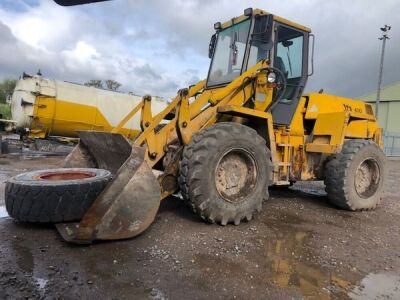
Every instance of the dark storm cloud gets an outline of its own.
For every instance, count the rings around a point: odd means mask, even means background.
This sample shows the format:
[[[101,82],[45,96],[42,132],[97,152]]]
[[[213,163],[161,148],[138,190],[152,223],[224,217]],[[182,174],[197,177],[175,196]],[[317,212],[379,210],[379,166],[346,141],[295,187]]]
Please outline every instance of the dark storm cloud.
[[[76,10],[65,10],[49,2],[43,1],[39,7],[33,7],[25,13],[18,10],[5,11],[0,3],[0,20],[3,20],[9,24],[0,23],[0,78],[11,77],[16,78],[24,71],[35,73],[40,68],[44,76],[72,82],[82,83],[91,79],[115,79],[122,83],[125,90],[139,93],[152,92],[165,96],[173,94],[177,91],[177,80],[167,75],[160,75],[161,71],[153,69],[150,63],[129,51],[130,46],[123,37],[124,32],[119,31],[122,25],[115,20],[103,23],[100,17],[90,24],[91,15],[84,11]],[[144,31],[139,31],[135,39],[147,37]]]
[[[376,89],[378,76],[378,71],[381,47],[381,41],[377,40],[381,33],[379,28],[386,24],[391,24],[394,29],[389,33],[391,39],[387,44],[385,61],[384,78],[385,84],[400,80],[400,20],[397,15],[400,10],[400,1],[324,1],[324,4],[316,5],[313,11],[315,17],[308,19],[308,25],[313,28],[313,32],[316,36],[315,61],[315,75],[310,78],[308,90],[316,90],[323,88],[327,92],[354,97],[358,97]]]
[[[162,78],[157,71],[151,68],[149,64],[144,64],[146,65],[136,67],[134,68],[134,72],[137,76],[142,77],[149,80],[159,80]]]
[[[326,92],[355,97],[376,89],[380,47],[379,27],[387,23],[393,26],[387,46],[387,52],[385,64],[384,83],[400,80],[400,63],[398,58],[400,51],[400,5],[398,0],[373,1],[317,0],[268,1],[234,0],[173,0],[169,1],[155,0],[120,0],[73,8],[61,8],[47,0],[43,0],[20,11],[10,9],[10,0],[6,8],[0,4],[0,18],[12,31],[3,25],[0,29],[1,38],[8,41],[0,45],[0,76],[17,73],[23,70],[45,68],[49,76],[74,81],[82,81],[94,78],[113,78],[120,81],[128,91],[158,93],[165,96],[173,96],[177,89],[206,76],[209,61],[207,57],[208,44],[215,22],[228,20],[232,17],[242,14],[244,7],[258,7],[311,27],[316,37],[315,60],[315,74],[310,78],[307,90],[318,90],[323,87]],[[47,21],[35,32],[29,32],[36,24],[30,25],[34,18]],[[31,38],[45,31],[46,33],[36,39]]]

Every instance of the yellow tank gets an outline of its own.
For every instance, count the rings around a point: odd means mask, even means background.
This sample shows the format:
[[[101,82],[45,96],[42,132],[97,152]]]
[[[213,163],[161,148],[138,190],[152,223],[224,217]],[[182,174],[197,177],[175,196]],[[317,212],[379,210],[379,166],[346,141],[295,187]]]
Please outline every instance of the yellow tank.
[[[44,138],[52,136],[77,137],[76,130],[111,131],[129,111],[141,101],[140,96],[100,89],[72,83],[49,79],[39,76],[24,75],[17,83],[11,101],[12,118],[16,121],[15,126],[18,132],[33,138]],[[135,137],[140,130],[140,115],[127,122],[121,132],[130,138]],[[152,111],[156,114],[166,107],[167,103],[158,97],[153,97],[152,104]]]

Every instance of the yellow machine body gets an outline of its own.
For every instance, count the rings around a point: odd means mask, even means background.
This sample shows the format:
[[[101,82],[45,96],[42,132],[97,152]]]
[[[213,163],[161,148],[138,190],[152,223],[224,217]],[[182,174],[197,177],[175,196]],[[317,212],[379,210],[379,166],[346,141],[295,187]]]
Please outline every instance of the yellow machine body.
[[[204,80],[187,91],[187,95],[180,95],[161,113],[153,118],[150,108],[143,110],[142,119],[149,122],[142,133],[134,143],[139,146],[143,146],[148,150],[145,157],[149,166],[154,166],[168,151],[167,145],[180,136],[186,145],[191,141],[193,134],[217,122],[228,120],[245,124],[252,119],[261,119],[267,125],[267,129],[264,133],[255,127],[260,134],[270,141],[268,147],[271,151],[274,172],[273,183],[277,185],[287,185],[292,181],[321,179],[320,167],[327,155],[340,152],[345,140],[350,138],[369,139],[382,146],[381,129],[376,120],[370,105],[362,101],[325,94],[308,94],[301,97],[290,126],[273,125],[273,117],[270,113],[255,109],[243,108],[244,103],[249,100],[243,97],[245,93],[231,93],[238,88],[235,82],[225,88],[201,91],[204,86]],[[165,116],[176,108],[179,108],[178,113],[166,126],[156,133],[154,129]],[[215,101],[215,105],[208,108],[204,112],[200,109],[210,101]],[[313,129],[308,132],[306,128],[307,122],[314,124]],[[146,107],[150,101],[144,99],[139,108]],[[189,104],[189,98],[196,94],[198,98]],[[118,128],[122,128],[123,122],[112,132],[119,133]],[[267,93],[272,94],[272,89],[265,88]],[[261,64],[254,69],[267,67]],[[251,69],[247,75],[256,73]],[[140,111],[138,106],[133,112]],[[171,192],[165,191],[165,197]]]

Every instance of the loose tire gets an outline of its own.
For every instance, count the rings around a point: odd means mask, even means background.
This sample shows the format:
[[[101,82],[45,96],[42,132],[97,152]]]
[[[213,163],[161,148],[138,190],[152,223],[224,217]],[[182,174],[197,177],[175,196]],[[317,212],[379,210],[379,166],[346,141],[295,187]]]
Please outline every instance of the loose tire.
[[[102,191],[110,180],[112,176],[109,171],[100,169],[80,168],[74,168],[72,169],[64,168],[62,169],[55,169],[35,171],[17,175],[6,182],[5,199],[7,212],[12,217],[20,221],[26,222],[45,223],[54,223],[74,221],[80,220],[97,197]]]
[[[341,153],[331,156],[325,166],[325,184],[328,197],[331,203],[341,208],[352,211],[365,210],[370,210],[375,208],[379,203],[383,194],[384,182],[386,175],[386,158],[384,153],[374,142],[366,140],[357,140],[348,140],[344,145]]]
[[[261,210],[263,201],[268,199],[268,187],[272,170],[269,151],[264,140],[258,135],[256,131],[246,126],[236,123],[218,123],[194,135],[190,144],[184,148],[180,171],[179,182],[183,198],[189,203],[193,211],[206,221],[223,225],[230,223],[237,225],[244,219],[250,222],[254,213]]]

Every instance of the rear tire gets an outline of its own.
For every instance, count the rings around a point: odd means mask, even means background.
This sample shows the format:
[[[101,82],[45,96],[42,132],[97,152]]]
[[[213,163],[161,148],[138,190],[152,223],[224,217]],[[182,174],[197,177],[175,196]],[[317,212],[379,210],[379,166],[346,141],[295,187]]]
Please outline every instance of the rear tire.
[[[325,166],[325,184],[328,197],[331,203],[343,209],[354,211],[374,209],[380,202],[382,197],[384,186],[384,182],[386,175],[386,158],[384,153],[374,142],[367,140],[348,140],[343,146],[341,153],[330,156]]]
[[[272,170],[269,151],[264,140],[258,135],[256,131],[246,126],[236,123],[218,123],[194,135],[190,144],[184,148],[180,171],[179,182],[183,198],[189,203],[193,211],[206,221],[223,225],[230,223],[237,225],[244,219],[251,221],[254,213],[261,210],[263,201],[268,199],[268,187]]]
[[[6,182],[5,199],[8,214],[15,219],[25,222],[42,223],[54,223],[74,221],[80,220],[97,197],[103,190],[112,177],[110,172],[102,169],[80,168],[74,168],[72,169],[64,168],[62,169],[55,169],[35,171],[17,175]]]

